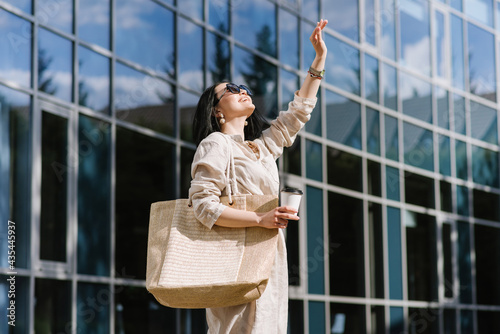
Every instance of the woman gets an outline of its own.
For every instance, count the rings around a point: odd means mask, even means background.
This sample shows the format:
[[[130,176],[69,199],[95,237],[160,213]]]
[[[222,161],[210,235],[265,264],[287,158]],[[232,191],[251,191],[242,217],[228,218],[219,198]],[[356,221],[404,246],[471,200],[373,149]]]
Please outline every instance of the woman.
[[[267,129],[263,130],[265,121],[255,110],[249,87],[225,82],[213,85],[203,93],[198,104],[193,125],[193,131],[198,146],[192,165],[192,181],[189,193],[197,219],[209,228],[216,225],[234,228],[257,226],[272,229],[286,229],[289,220],[298,220],[295,208],[285,206],[279,207],[266,213],[258,213],[239,210],[222,205],[219,198],[225,194],[228,153],[228,144],[233,153],[238,193],[252,195],[279,194],[279,176],[275,161],[283,153],[283,147],[291,146],[298,132],[309,119],[316,102],[316,97],[322,77],[327,51],[321,33],[328,20],[320,20],[309,38],[317,54],[300,89],[295,94],[294,99],[289,105],[289,110],[280,114]],[[279,231],[278,247],[274,264],[266,290],[259,299],[251,303],[229,307],[207,309],[207,321],[210,333],[286,333],[288,313],[288,285],[286,252],[283,232]]]

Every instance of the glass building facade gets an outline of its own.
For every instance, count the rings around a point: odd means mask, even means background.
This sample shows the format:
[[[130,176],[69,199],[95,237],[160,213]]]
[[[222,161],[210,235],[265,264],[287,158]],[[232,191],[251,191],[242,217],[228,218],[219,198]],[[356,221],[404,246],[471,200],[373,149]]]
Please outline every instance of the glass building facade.
[[[324,36],[329,49],[325,75],[312,118],[294,144],[278,162],[283,183],[305,189],[300,222],[287,228],[290,286],[289,333],[442,333],[477,334],[500,333],[500,201],[499,152],[500,0],[1,0],[0,11],[0,333],[206,333],[204,310],[180,310],[161,307],[145,289],[146,251],[150,203],[188,196],[190,165],[195,150],[190,123],[199,96],[205,88],[222,79],[248,84],[255,92],[255,105],[270,118],[286,107],[303,78],[315,54],[308,39],[319,17],[330,20]],[[16,327],[9,325],[14,314]]]

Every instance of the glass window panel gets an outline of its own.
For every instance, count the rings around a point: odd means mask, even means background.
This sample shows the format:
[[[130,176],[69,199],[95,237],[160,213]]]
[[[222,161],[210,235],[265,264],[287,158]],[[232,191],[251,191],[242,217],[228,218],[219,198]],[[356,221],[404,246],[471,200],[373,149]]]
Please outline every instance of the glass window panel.
[[[405,197],[406,203],[417,205],[429,208],[435,208],[435,203],[434,180],[420,175],[409,172],[405,172]]]
[[[257,49],[259,51],[276,58],[276,35],[277,31],[276,12],[276,5],[266,0],[257,0],[253,1],[240,1],[237,6],[232,6],[233,21],[238,23],[238,28],[233,30],[234,37],[248,47]]]
[[[176,1],[179,8],[182,12],[186,13],[191,17],[201,20],[203,19],[203,0],[184,0],[180,1]]]
[[[499,178],[499,168],[498,164],[499,160],[499,153],[486,149],[472,145],[472,174],[474,182],[488,186],[499,188],[500,187]]]
[[[14,221],[15,226],[16,255],[15,268],[28,268],[31,249],[31,176],[32,171],[31,152],[31,100],[29,95],[10,89],[0,85],[0,150],[1,154],[0,165],[0,218],[4,223],[0,225],[0,251],[7,256],[0,257],[0,267],[9,268],[8,255],[9,245],[7,236],[8,231],[8,220]]]
[[[365,307],[364,305],[348,304],[331,303],[330,311],[331,313],[331,333],[335,334],[340,333],[366,333],[366,324]]]
[[[162,80],[150,76],[117,62],[115,68],[115,78],[114,82],[115,96],[113,101],[116,112],[116,117],[121,120],[144,126],[163,133],[171,135],[174,133],[174,92],[173,87]]]
[[[0,48],[3,52],[0,52],[0,77],[5,79],[27,87],[31,87],[31,75],[32,47],[31,41],[32,35],[32,24],[12,14],[0,9],[0,22],[2,22],[0,29]]]
[[[154,70],[162,74],[166,74],[172,78],[174,75],[174,16],[172,12],[157,4],[151,1],[121,0],[117,0],[116,7],[115,49],[118,56],[122,57]]]
[[[146,334],[163,333],[175,333],[180,332],[176,319],[177,310],[160,305],[148,291],[142,287],[128,286],[115,286],[114,294],[115,298],[114,315],[115,333],[142,333]]]
[[[464,0],[449,0],[451,7],[457,10],[462,11],[462,1]]]
[[[325,305],[323,302],[313,301],[309,301],[309,333],[326,333],[325,318]]]
[[[71,324],[71,282],[67,281],[37,278],[35,281],[35,298],[36,302],[34,308],[34,327],[36,333],[64,333],[68,328],[68,324]]]
[[[330,294],[335,295],[359,297],[365,297],[364,264],[363,212],[363,204],[362,200],[357,199],[331,192],[328,195],[329,222],[328,231],[330,238],[330,243],[341,244],[330,255]]]
[[[110,333],[110,305],[113,292],[109,285],[82,282],[78,282],[77,289],[77,330],[85,333],[106,334]]]
[[[478,21],[491,27],[493,27],[493,0],[465,0],[464,2],[465,8],[464,13],[468,16]]]
[[[111,214],[110,210],[111,202],[111,124],[80,115],[79,120],[78,141],[79,155],[78,182],[78,249],[77,253],[78,259],[78,272],[84,274],[106,276],[110,275],[110,224]]]
[[[361,109],[360,104],[333,92],[327,91],[326,95],[327,123],[327,138],[340,143],[357,149],[361,149]]]
[[[322,182],[323,178],[323,171],[322,164],[323,166],[322,153],[322,144],[308,140],[306,140],[306,177],[310,179]]]
[[[451,176],[451,153],[450,138],[446,136],[442,135],[438,135],[439,141],[439,173],[443,175]]]
[[[364,74],[364,92],[366,99],[376,103],[380,102],[379,101],[379,63],[378,59],[371,56],[365,53],[365,60],[364,67],[365,65]]]
[[[362,192],[362,158],[358,156],[330,147],[327,148],[327,160],[328,183],[337,186],[357,191]]]
[[[497,283],[500,282],[500,269],[497,264],[500,263],[500,228],[496,227],[486,226],[474,224],[474,238],[476,261],[476,280],[477,304],[490,305],[500,305],[500,285]]]
[[[366,106],[366,123],[367,139],[367,143],[366,147],[368,152],[376,155],[380,155],[380,149],[381,151],[380,142],[380,119],[379,112]]]
[[[283,156],[283,172],[292,174],[300,176],[302,175],[302,170],[301,166],[302,162],[301,155],[301,141],[298,137],[294,142],[292,146],[287,148],[284,152],[282,158]]]
[[[444,327],[444,333],[446,334],[450,334],[457,333],[456,309],[444,309],[443,317]]]
[[[467,147],[466,143],[458,140],[456,140],[455,144],[455,148],[456,170],[456,177],[457,177],[463,180],[467,180],[468,179],[468,175],[467,152]]]
[[[280,70],[281,80],[281,97],[282,101],[281,106],[281,110],[287,110],[289,102],[293,101],[295,92],[300,89],[299,82],[300,78],[295,74],[282,69]]]
[[[221,32],[228,33],[229,29],[229,15],[230,9],[229,4],[229,0],[208,0],[209,12],[209,24],[216,28]]]
[[[40,228],[40,259],[66,262],[67,224],[67,187],[69,167],[68,160],[68,151],[67,120],[58,116],[43,111],[42,116],[42,133],[41,144],[42,168]]]
[[[80,46],[78,49],[78,56],[79,60],[78,64],[79,68],[78,96],[79,104],[93,109],[100,112],[107,114],[109,113],[110,99],[110,81],[109,77],[110,73],[110,59],[92,51],[84,47]]]
[[[434,22],[434,46],[436,54],[434,62],[435,74],[438,77],[444,79],[448,79],[448,73],[447,69],[448,63],[446,55],[447,46],[446,45],[445,19],[444,14],[439,11],[435,11]]]
[[[388,263],[389,275],[388,279],[389,283],[389,298],[392,299],[402,300],[403,296],[402,273],[402,250],[401,231],[400,210],[392,207],[387,207],[387,228],[388,250]]]
[[[290,13],[290,12],[281,9],[279,13],[280,15],[279,25],[280,33],[280,61],[297,69],[299,65],[299,31],[298,24],[299,20],[297,16]]]
[[[207,59],[209,72],[207,86],[209,86],[223,81],[228,80],[230,73],[230,59],[229,42],[225,39],[215,34],[209,33],[208,38],[207,49],[208,55]]]
[[[433,132],[420,127],[406,122],[404,122],[404,149],[405,163],[416,167],[425,169],[430,171],[434,171],[434,160],[433,137]]]
[[[195,151],[181,146],[181,167],[180,171],[181,175],[181,194],[180,198],[188,198],[189,194],[189,190],[191,181],[191,165],[194,157]]]
[[[358,49],[351,46],[328,34],[324,34],[325,43],[328,45],[327,64],[333,64],[325,73],[325,80],[330,83],[348,92],[358,95],[360,95],[360,53]]]
[[[198,91],[202,91],[204,86],[203,84],[204,80],[203,65],[203,32],[202,28],[182,18],[178,18],[178,25],[184,28],[178,30],[178,40],[179,46],[178,50],[179,62],[179,70],[178,79],[181,84]]]
[[[398,109],[398,105],[397,100],[398,96],[397,79],[397,73],[395,68],[387,64],[383,63],[382,74],[382,89],[384,101],[384,106],[391,109],[396,110]]]
[[[500,2],[496,2],[495,6],[496,10],[496,30],[499,31],[500,31]]]
[[[429,123],[432,123],[432,84],[400,71],[400,95],[402,102],[403,113]]]
[[[302,9],[301,11],[303,16],[309,18],[310,20],[317,21],[317,20],[319,16],[319,0],[303,0],[301,1],[302,5]]]
[[[108,49],[110,48],[110,0],[87,0],[85,1],[79,1],[78,18],[78,37],[88,42],[93,43]]]
[[[441,309],[419,308],[409,308],[409,314],[408,333],[418,333],[433,334],[437,334],[441,333],[440,331],[439,316],[442,311]]]
[[[146,257],[149,212],[151,203],[162,200],[172,199],[176,197],[174,184],[176,184],[173,165],[175,149],[172,144],[119,127],[117,127],[116,136],[116,166],[122,166],[116,170],[115,206],[116,218],[116,250],[115,271],[122,272],[137,279],[145,279],[145,270],[144,260]],[[148,155],[144,154],[144,148],[148,148]]]
[[[457,195],[456,203],[457,207],[457,210],[458,214],[466,216],[470,215],[469,210],[469,191],[467,187],[463,186],[457,185],[456,189]]]
[[[179,89],[178,101],[180,113],[180,120],[181,126],[180,130],[182,139],[192,142],[194,142],[192,130],[193,121],[194,115],[199,98],[199,96]]]
[[[0,315],[4,320],[0,324],[0,332],[8,334],[22,334],[30,332],[30,312],[31,308],[30,299],[31,294],[30,283],[30,277],[16,276],[14,280],[9,276],[0,275],[0,293],[2,297],[0,300]],[[17,246],[16,248],[16,256],[17,254]],[[4,254],[8,254],[6,251]],[[14,304],[9,303],[14,302]]]
[[[368,253],[370,258],[370,289],[372,298],[384,298],[384,287],[385,283],[384,276],[384,244],[383,233],[382,210],[382,205],[374,203],[369,203],[368,207],[369,235],[369,245],[370,249]]]
[[[386,188],[387,198],[391,200],[399,201],[400,199],[400,176],[399,171],[397,168],[389,167],[391,166],[386,166]]]
[[[300,300],[289,300],[288,307],[289,311],[288,312],[289,334],[301,334],[305,332],[304,327],[304,301]]]
[[[466,133],[466,115],[465,100],[466,99],[461,96],[455,94],[453,97],[454,121],[454,128],[455,132],[461,134],[465,135]]]
[[[8,3],[24,11],[29,14],[32,14],[32,4],[33,0],[4,0],[4,2]]]
[[[500,333],[500,312],[486,311],[479,311],[478,309],[477,315],[478,333],[486,333],[490,332],[495,333]]]
[[[376,26],[378,25],[375,16],[375,0],[365,0],[364,5],[365,8],[364,13],[365,13],[364,18],[364,41],[374,46],[376,45]]]
[[[307,252],[308,260],[307,264],[308,286],[308,293],[313,294],[325,294],[325,279],[324,264],[325,260],[324,255],[324,232],[323,223],[324,219],[323,204],[323,193],[321,189],[320,189],[309,186],[306,187],[307,202],[306,200],[307,208]]]
[[[371,314],[370,314],[372,326],[372,330],[374,334],[385,334],[386,332],[385,310],[384,306],[371,306]]]
[[[245,84],[249,86],[254,94],[252,98],[256,107],[265,117],[274,118],[278,116],[277,103],[277,70],[276,66],[268,62],[262,58],[236,47],[234,54],[235,71],[234,82],[241,84]]]
[[[398,4],[399,9],[400,39],[400,60],[403,65],[418,71],[422,74],[426,75],[430,75],[431,71],[430,40],[430,32],[429,9],[427,0],[401,0]]]
[[[389,307],[389,316],[390,320],[389,327],[389,333],[392,334],[401,333],[405,332],[404,327],[405,320],[404,317],[404,312],[402,307],[391,307],[393,306]]]
[[[481,140],[494,144],[498,144],[497,114],[496,110],[485,106],[477,102],[471,101],[470,104],[471,133],[472,137]]]
[[[460,323],[461,333],[473,333],[474,331],[474,312],[471,310],[460,310]]]
[[[313,30],[316,27],[304,21],[302,21],[301,25],[302,33],[301,31],[302,39],[302,67],[306,72],[314,60],[316,54],[314,50],[315,49],[311,47],[311,43],[309,39]],[[326,74],[328,71],[326,71],[325,76]]]
[[[443,268],[444,290],[444,298],[453,298],[454,294],[454,288],[455,280],[453,272],[453,249],[452,228],[451,224],[447,223],[443,223],[442,227],[443,261]],[[445,328],[446,326],[446,314],[445,316]]]
[[[73,85],[73,43],[70,41],[44,29],[39,28],[38,73],[38,90],[48,94],[53,95],[63,100],[68,102],[72,101]]]
[[[457,230],[458,234],[457,243],[458,268],[459,280],[459,285],[460,289],[459,294],[459,299],[461,303],[472,303],[472,298],[471,257],[471,248],[470,244],[471,240],[469,222],[459,221],[457,223]]]
[[[471,93],[478,95],[492,101],[496,101],[496,87],[495,64],[495,44],[493,34],[482,29],[468,22],[468,41],[469,81],[469,89]]]
[[[329,19],[330,28],[357,42],[359,39],[359,9],[357,1],[329,0],[322,0],[323,7],[322,5],[323,16]]]
[[[37,0],[37,9],[36,16],[40,24],[49,25],[70,34],[73,32],[73,1],[58,1],[56,2],[52,0]]]
[[[288,265],[288,283],[290,286],[294,286],[298,287],[301,286],[301,273],[308,264],[307,262],[301,265],[299,250],[300,245],[299,242],[299,224],[297,223],[295,224],[291,224],[287,227],[286,236],[287,261]],[[299,207],[299,218],[301,215]],[[286,183],[283,185],[286,186]]]
[[[450,31],[451,37],[451,58],[452,82],[454,87],[460,89],[465,90],[464,55],[463,25],[462,20],[455,15],[451,15],[451,27]]]
[[[386,158],[397,161],[399,160],[399,153],[398,126],[398,122],[396,118],[386,115],[385,116],[384,120],[385,126],[385,152]]]
[[[381,196],[381,170],[380,163],[371,160],[367,160],[367,176],[368,194],[376,196]]]
[[[206,314],[204,309],[180,309],[180,319],[179,324],[181,328],[185,328],[185,332],[190,333],[202,333],[207,332],[208,328],[206,322]]]
[[[316,105],[311,114],[310,120],[306,123],[305,130],[308,132],[318,136],[322,136],[322,118],[323,118],[321,110],[322,102],[322,90],[319,90],[317,96],[317,100]]]
[[[500,221],[500,196],[496,194],[475,189],[473,191],[473,203],[474,217],[482,219],[491,220],[496,222]]]
[[[382,55],[392,60],[396,60],[396,40],[395,42],[396,31],[395,12],[396,14],[395,0],[380,0],[380,9],[379,14],[380,16],[377,20],[381,29],[381,42],[380,48],[382,51]]]
[[[436,232],[436,226],[435,217],[415,212],[405,211],[406,248],[407,262],[408,298],[412,300],[428,301],[437,300],[438,296],[437,256],[436,243],[437,245]]]
[[[448,91],[440,87],[435,86],[435,92],[437,103],[437,122],[439,127],[446,129],[450,129],[450,120],[449,122],[450,115],[448,98],[449,96]]]

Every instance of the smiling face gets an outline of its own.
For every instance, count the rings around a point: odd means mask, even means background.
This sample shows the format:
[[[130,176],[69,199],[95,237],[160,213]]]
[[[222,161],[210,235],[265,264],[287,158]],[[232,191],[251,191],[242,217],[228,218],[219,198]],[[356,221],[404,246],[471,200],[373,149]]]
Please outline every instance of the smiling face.
[[[250,97],[245,89],[240,89],[240,93],[234,93],[227,89],[226,83],[220,83],[215,89],[216,95],[218,100],[219,100],[215,107],[217,113],[222,113],[227,121],[229,121],[234,118],[238,118],[243,117],[248,118],[253,112],[255,108],[251,97]]]

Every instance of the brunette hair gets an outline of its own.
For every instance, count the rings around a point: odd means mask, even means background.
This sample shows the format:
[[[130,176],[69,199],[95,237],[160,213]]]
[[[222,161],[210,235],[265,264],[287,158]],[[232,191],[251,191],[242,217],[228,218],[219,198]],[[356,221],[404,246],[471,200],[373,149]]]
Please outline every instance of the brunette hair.
[[[217,99],[215,88],[222,83],[230,83],[227,81],[226,81],[216,83],[205,90],[200,97],[196,109],[193,119],[193,125],[192,127],[194,140],[197,146],[204,138],[214,132],[221,131],[220,125],[217,118],[215,116],[215,109],[214,105]],[[263,130],[269,126],[269,124],[256,108],[252,114],[247,120],[248,124],[244,129],[245,139],[248,140],[253,140],[261,136]]]

